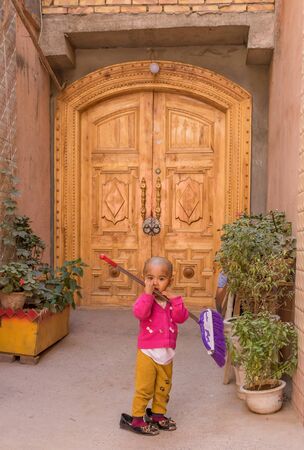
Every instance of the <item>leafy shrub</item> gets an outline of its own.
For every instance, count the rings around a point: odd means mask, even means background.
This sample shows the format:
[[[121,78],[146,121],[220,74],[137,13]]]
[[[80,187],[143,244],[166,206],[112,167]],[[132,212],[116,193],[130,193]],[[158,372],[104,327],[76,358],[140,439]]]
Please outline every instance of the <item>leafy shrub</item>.
[[[75,308],[75,295],[81,298],[80,286],[77,281],[81,277],[83,276],[83,268],[86,266],[81,259],[76,259],[78,260],[65,261],[62,267],[60,267],[54,270],[50,266],[46,265],[40,267],[40,272],[37,278],[37,284],[34,290],[33,298],[27,304],[27,306],[33,306],[37,308],[47,308],[53,312],[62,311],[65,307],[69,305]]]
[[[278,308],[290,302],[294,295],[295,263],[295,240],[291,234],[291,225],[286,221],[284,212],[271,212],[266,215],[252,215],[242,214],[239,219],[232,223],[224,225],[221,240],[221,247],[216,258],[228,279],[228,287],[229,291],[239,296],[243,309],[256,313],[262,310],[276,312]]]
[[[297,366],[297,333],[294,325],[290,323],[282,321],[266,312],[260,312],[255,316],[248,312],[236,318],[232,325],[232,338],[230,339],[229,344],[233,362],[244,367],[246,379],[246,389],[259,390],[266,386],[271,387],[276,387],[283,374],[287,374],[291,375]],[[283,361],[282,357],[282,349],[289,346],[289,357]],[[237,336],[238,340],[237,345],[234,340],[233,336]]]
[[[84,263],[79,259],[65,262],[63,266],[54,270],[47,264],[41,262],[45,244],[33,231],[30,225],[30,217],[17,215],[17,203],[16,198],[19,194],[16,187],[18,180],[15,176],[16,166],[14,161],[0,156],[0,182],[1,188],[0,193],[2,200],[0,212],[2,219],[0,225],[0,250],[0,258],[2,263],[0,267],[0,290],[4,293],[23,292],[32,299],[26,301],[26,306],[49,309],[53,311],[61,311],[68,305],[75,307],[75,295],[80,296],[80,286],[77,281],[83,274]]]
[[[16,255],[16,259],[21,261],[25,261],[29,266],[34,266],[40,263],[45,248],[45,244],[33,231],[30,225],[30,221],[29,217],[25,216],[15,216],[13,223],[12,230],[12,235],[15,241]]]
[[[32,296],[35,289],[37,285],[37,282],[35,278],[36,272],[30,269],[28,265],[24,263],[18,262],[12,262],[5,265],[0,265],[0,291],[6,294],[9,294],[13,292],[24,292],[24,294],[28,296]]]

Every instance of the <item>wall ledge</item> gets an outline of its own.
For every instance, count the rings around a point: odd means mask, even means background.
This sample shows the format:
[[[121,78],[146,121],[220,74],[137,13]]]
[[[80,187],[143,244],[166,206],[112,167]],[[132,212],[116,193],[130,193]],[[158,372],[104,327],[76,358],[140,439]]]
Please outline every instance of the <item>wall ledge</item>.
[[[48,15],[43,17],[43,32],[41,38],[41,46],[50,63],[54,69],[62,69],[74,67],[75,63],[74,49],[82,49],[128,47],[134,48],[143,47],[157,47],[215,45],[246,45],[248,51],[247,64],[269,64],[271,60],[274,46],[274,31],[275,13],[271,12],[264,13],[244,12],[245,13],[190,14],[167,15],[161,14],[141,14],[135,16],[131,14],[92,14],[80,16],[74,15]]]

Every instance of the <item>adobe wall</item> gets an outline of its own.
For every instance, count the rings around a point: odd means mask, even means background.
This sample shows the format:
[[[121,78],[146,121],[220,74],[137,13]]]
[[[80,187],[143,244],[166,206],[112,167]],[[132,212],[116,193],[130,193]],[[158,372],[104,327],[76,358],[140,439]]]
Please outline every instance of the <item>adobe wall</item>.
[[[303,138],[304,134],[304,49],[303,45],[304,35],[304,3],[300,0],[293,0],[294,4],[294,17],[285,22],[290,25],[290,35],[297,34],[297,42],[302,43],[302,47],[295,47],[299,52],[298,56],[302,58],[297,69],[298,73],[301,77],[301,82],[299,88],[300,99],[296,96],[295,100],[297,108],[300,103],[300,107],[297,111],[297,119],[292,125],[299,150],[299,157],[296,164],[298,175],[297,183],[293,181],[292,185],[297,184],[297,209],[296,217],[297,229],[297,262],[296,285],[295,312],[295,323],[298,329],[299,341],[299,353],[298,368],[296,373],[293,378],[293,403],[304,425],[304,142]],[[291,157],[294,149],[291,149],[287,154],[286,160]],[[298,76],[294,79],[298,82]],[[289,83],[294,82],[290,78]]]
[[[303,0],[291,0],[287,3],[281,0],[277,5],[277,19],[276,42],[270,74],[269,128],[268,188],[267,209],[277,209],[286,211],[288,220],[292,221],[294,232],[296,232],[297,198],[297,179],[299,159],[298,152],[300,136],[299,128],[300,120],[300,102],[301,68],[302,34],[303,21],[301,12],[303,5]]]
[[[34,231],[49,245],[44,254],[45,261],[50,261],[51,226],[50,228],[51,200],[50,175],[51,171],[50,163],[51,159],[50,152],[50,112],[49,108],[50,98],[50,92],[49,77],[39,60],[37,52],[27,31],[17,16],[16,27],[16,61],[17,65],[16,78],[16,87],[17,101],[16,105],[17,117],[16,124],[17,174],[20,181],[18,185],[21,194],[18,200],[18,212],[31,217]]]
[[[304,50],[303,44],[304,36],[304,4],[302,0],[289,0],[288,4],[283,0],[277,3],[277,22],[276,42],[270,78],[269,135],[268,190],[267,208],[285,210],[288,218],[293,224],[293,229],[297,239],[297,258],[296,291],[294,321],[298,329],[299,341],[299,359],[298,368],[293,378],[293,390],[292,399],[299,416],[304,424],[304,143],[303,139],[304,131]]]
[[[25,214],[31,218],[34,231],[45,241],[48,246],[45,253],[45,260],[50,261],[50,251],[51,233],[50,220],[51,206],[50,197],[50,145],[49,78],[41,64],[28,33],[21,22],[12,2],[8,0],[0,1],[0,156],[16,163],[16,174],[19,180],[17,187],[20,193],[18,199],[18,214]],[[0,180],[1,188],[8,189],[3,184],[3,176]]]

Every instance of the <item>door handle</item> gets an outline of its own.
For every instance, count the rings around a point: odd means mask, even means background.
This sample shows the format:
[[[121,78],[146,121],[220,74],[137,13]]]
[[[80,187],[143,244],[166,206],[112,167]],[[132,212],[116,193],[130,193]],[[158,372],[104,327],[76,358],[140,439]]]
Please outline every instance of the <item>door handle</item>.
[[[152,214],[150,217],[146,217],[146,195],[147,187],[145,178],[142,178],[140,186],[141,190],[141,214],[143,221],[142,229],[144,233],[148,235],[153,236],[160,233],[161,229],[160,219],[161,213],[161,181],[159,176],[156,181],[156,197],[155,218]]]
[[[157,177],[156,184],[156,204],[155,213],[155,217],[159,220],[161,216],[161,192],[162,186],[160,177]]]
[[[142,178],[140,186],[141,192],[141,214],[143,221],[145,220],[146,216],[146,191],[147,189],[146,182],[145,178]]]
[[[160,177],[157,177],[156,184],[156,200],[155,217],[159,220],[161,216],[161,194],[162,186]],[[145,178],[143,177],[141,181],[140,187],[141,191],[141,215],[143,220],[145,220],[146,216],[146,195],[147,187]]]

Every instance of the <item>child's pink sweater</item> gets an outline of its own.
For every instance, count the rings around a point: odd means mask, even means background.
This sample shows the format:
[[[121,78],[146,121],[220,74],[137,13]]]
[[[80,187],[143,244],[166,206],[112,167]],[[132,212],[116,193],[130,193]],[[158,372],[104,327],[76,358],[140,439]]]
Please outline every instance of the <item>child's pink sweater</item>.
[[[155,300],[154,296],[143,292],[134,304],[133,308],[134,316],[140,320],[140,328],[138,338],[138,348],[141,349],[167,348],[171,348],[175,349],[178,330],[177,323],[182,323],[186,321],[189,315],[188,311],[184,305],[182,297],[177,297],[170,300],[171,304],[167,303],[166,307],[162,308]]]

